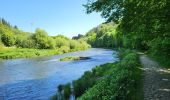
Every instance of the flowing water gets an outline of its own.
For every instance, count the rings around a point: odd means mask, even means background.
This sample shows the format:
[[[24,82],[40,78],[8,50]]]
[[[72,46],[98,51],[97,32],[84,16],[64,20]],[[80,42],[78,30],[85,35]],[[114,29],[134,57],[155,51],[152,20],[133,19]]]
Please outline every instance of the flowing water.
[[[63,54],[49,57],[33,58],[27,59],[22,59],[0,60],[0,100],[47,100],[57,92],[57,86],[60,84],[64,84],[70,82],[77,79],[81,77],[85,71],[88,71],[95,67],[95,66],[111,62],[114,62],[118,60],[116,52],[111,50],[105,49],[93,48],[84,51],[80,51],[76,52],[68,53]],[[59,59],[63,57],[67,57],[68,56],[82,56],[89,57],[92,58],[87,60],[71,61],[59,61]]]

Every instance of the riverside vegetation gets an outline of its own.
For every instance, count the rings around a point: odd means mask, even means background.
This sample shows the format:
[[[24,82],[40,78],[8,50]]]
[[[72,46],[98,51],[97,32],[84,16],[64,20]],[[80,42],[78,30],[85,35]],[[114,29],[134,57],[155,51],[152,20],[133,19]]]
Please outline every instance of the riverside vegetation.
[[[125,50],[121,49],[117,52],[119,52],[120,61],[115,63],[110,63],[98,66],[91,71],[85,72],[83,76],[80,79],[73,81],[73,84],[69,83],[65,85],[58,85],[58,93],[51,99],[69,99],[72,93],[78,100],[142,100],[143,98],[141,76],[142,71],[140,70],[141,64],[140,66],[139,58],[135,50],[139,50],[146,53],[159,62],[162,66],[166,68],[170,68],[170,12],[170,0],[105,0],[88,0],[87,4],[83,5],[86,9],[87,13],[91,13],[95,11],[100,12],[102,17],[106,18],[106,22],[94,28],[88,32],[85,36],[79,35],[80,39],[76,37],[73,38],[79,40],[72,40],[65,37],[61,35],[52,37],[47,35],[45,31],[41,29],[37,29],[34,33],[29,33],[20,31],[16,26],[12,26],[4,20],[2,19],[0,24],[1,54],[2,54],[1,58],[13,58],[13,55],[9,57],[3,53],[10,54],[9,52],[14,52],[12,49],[21,50],[17,48],[29,48],[34,49],[32,52],[42,49],[46,50],[51,49],[56,50],[55,54],[56,53],[61,52],[61,53],[84,49],[88,47],[88,43],[92,45],[92,47],[115,48],[116,49],[125,48]],[[35,57],[42,54],[35,52]],[[6,51],[1,49],[11,49]],[[15,51],[14,55],[16,55]],[[10,47],[12,48],[5,48]]]
[[[72,85],[73,91],[71,88],[70,83],[58,86],[58,93],[51,99],[57,99],[64,100],[69,98],[72,93],[75,96],[77,100],[142,100],[143,98],[141,76],[142,71],[140,70],[141,65],[137,53],[133,51],[136,50],[141,51],[148,55],[157,61],[165,68],[170,68],[170,26],[169,28],[170,22],[170,1],[168,0],[132,0],[88,0],[87,4],[83,5],[86,9],[87,13],[91,13],[95,11],[100,12],[102,17],[106,18],[106,22],[94,28],[88,32],[85,36],[81,36],[82,39],[86,41],[94,47],[115,48],[113,49],[125,48],[125,50],[119,50],[120,61],[116,63],[112,64],[113,63],[98,66],[91,71],[85,72],[83,76],[79,79],[74,81]]]
[[[59,85],[58,88],[58,94],[57,94],[51,99],[56,100],[65,100],[69,99],[70,95],[74,94],[77,99],[80,100],[99,100],[103,99],[110,100],[118,100],[116,99],[125,100],[142,100],[142,85],[140,81],[141,81],[141,69],[140,71],[141,64],[140,66],[138,55],[134,52],[130,50],[120,50],[119,52],[120,61],[115,63],[110,63],[102,65],[92,69],[92,71],[88,71],[84,73],[84,74],[80,79],[73,81],[72,88],[73,86],[73,91],[71,91],[71,84],[69,83],[65,85]]]
[[[66,37],[62,35],[54,36],[48,36],[48,33],[42,29],[36,29],[35,33],[24,32],[20,30],[19,30],[17,26],[13,26],[9,24],[6,20],[2,19],[0,19],[0,59],[9,59],[13,58],[30,57],[47,56],[64,53],[87,49],[87,48],[91,47],[85,41],[78,39],[80,40],[73,40]]]
[[[107,22],[106,23],[110,22],[114,22],[117,26],[114,30],[113,28],[110,29],[108,25],[102,25],[98,27],[93,29],[90,33],[90,35],[87,34],[89,40],[93,42],[91,43],[95,45],[93,46],[107,46],[120,47],[134,49],[140,50],[148,54],[167,68],[170,66],[170,26],[169,28],[170,22],[170,13],[169,15],[170,9],[170,1],[168,0],[159,0],[161,1],[155,0],[125,0],[127,1],[121,0],[106,0],[108,1],[100,0],[89,0],[87,4],[85,5],[87,13],[90,13],[94,11],[99,12],[100,12],[102,17],[106,18]],[[107,45],[107,43],[111,43],[115,45]],[[92,33],[97,33],[95,34],[91,34]],[[116,30],[115,32],[113,31]],[[104,33],[106,32],[107,34]]]
[[[75,56],[72,56],[68,57],[60,58],[60,61],[68,61],[81,60],[86,60],[91,58],[89,57],[83,57]]]

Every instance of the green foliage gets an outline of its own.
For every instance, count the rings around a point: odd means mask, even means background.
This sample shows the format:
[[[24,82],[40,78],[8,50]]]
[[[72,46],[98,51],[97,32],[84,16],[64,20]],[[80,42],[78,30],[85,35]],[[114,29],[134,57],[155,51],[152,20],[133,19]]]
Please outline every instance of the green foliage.
[[[80,60],[80,57],[76,56],[72,56],[68,57],[60,58],[60,61],[69,61],[76,60]]]
[[[141,72],[140,68],[141,66],[139,62],[139,59],[137,54],[130,50],[122,49],[119,50],[120,61],[115,63],[110,63],[95,67],[90,71],[85,72],[83,76],[77,80],[73,81],[73,91],[76,98],[76,99],[81,100],[142,100],[143,96],[141,82]],[[59,95],[59,94],[60,93],[56,94]]]
[[[57,50],[45,49],[40,49],[42,50],[38,49],[29,49],[23,48],[25,49],[21,48],[23,49],[15,48],[2,48],[0,51],[0,59],[6,59],[21,58],[25,58],[34,57],[45,56],[49,56],[58,54],[63,53]]]
[[[62,46],[58,49],[61,51],[65,53],[70,52],[70,48],[66,46]]]
[[[118,26],[113,23],[109,23],[107,24],[102,24],[97,27],[92,29],[92,30],[87,33],[85,37],[83,37],[84,39],[85,40],[94,47],[109,47],[107,48],[112,47],[117,47],[117,46],[116,29],[115,31],[116,27]]]
[[[92,76],[93,77],[92,73],[88,71],[89,72],[85,72],[81,79],[77,80],[73,82],[74,92],[75,97],[79,97],[80,96],[90,87],[94,84],[95,80],[95,77],[93,81],[92,78],[93,80]]]
[[[162,65],[163,65],[163,67],[169,68],[170,66],[170,38],[166,39],[160,38],[156,38],[152,40],[149,45],[151,46],[151,49],[149,51],[149,55],[156,60]]]
[[[55,44],[56,48],[61,48],[62,46],[66,46],[70,48],[69,45],[69,39],[61,35],[57,35],[59,36],[54,37],[56,44],[55,42],[56,46]]]
[[[88,43],[81,39],[80,38],[77,42],[80,44],[78,45],[79,47],[77,48],[85,50],[86,49],[91,47]]]
[[[0,53],[0,58],[5,59],[23,57],[29,57],[42,56],[42,54],[38,52],[36,54],[35,51],[32,49],[47,49],[46,51],[48,51],[48,49],[53,49],[55,51],[60,51],[58,52],[63,53],[70,52],[80,50],[84,50],[90,47],[91,46],[84,41],[82,40],[72,40],[62,35],[54,36],[48,36],[48,34],[45,30],[41,29],[36,29],[35,33],[30,33],[21,31],[17,26],[11,26],[8,22],[3,19],[0,19],[0,48],[2,48],[1,54]],[[29,48],[31,49],[27,52],[31,51],[30,55],[26,52],[24,51],[28,51],[25,48]],[[6,46],[8,47],[12,49],[5,50],[3,48],[7,48],[5,47]],[[56,54],[56,53],[51,52],[53,53],[49,53],[49,55]],[[24,48],[24,49],[15,49],[14,48]],[[19,51],[18,53],[12,50],[14,50]],[[20,52],[20,50],[22,51],[23,50],[23,54],[22,52]],[[43,55],[48,55],[46,53]],[[11,48],[12,47],[13,47],[13,49]],[[37,50],[39,51],[41,50]]]
[[[81,60],[85,60],[90,59],[90,57],[86,57],[74,56],[70,56],[68,57],[60,58],[60,61],[68,61]]]
[[[51,100],[69,100],[72,90],[71,92],[71,84],[69,83],[64,85],[59,85],[58,88],[58,93],[51,98]]]
[[[102,17],[107,18],[108,21],[112,21],[112,20],[116,22],[120,20],[121,19],[123,15],[124,7],[123,8],[124,4],[124,1],[122,0],[94,0],[96,1],[92,0],[88,0],[88,3],[85,5],[84,5],[86,8],[87,13],[92,13],[93,11],[100,12],[101,12]]]
[[[113,22],[111,21],[117,22],[119,23],[117,28],[116,29],[117,36],[116,37],[116,44],[120,47],[135,49],[141,50],[144,51],[149,51],[150,54],[157,58],[160,58],[156,55],[160,54],[163,58],[161,58],[166,60],[162,62],[169,62],[167,58],[170,58],[170,26],[169,28],[170,22],[170,13],[169,15],[170,9],[170,1],[168,0],[116,0],[88,0],[87,4],[85,6],[87,10],[87,13],[90,13],[94,11],[99,12],[101,12],[101,15],[105,18],[106,18],[108,22]],[[98,38],[98,36],[96,39],[90,37],[90,40],[97,41],[96,45],[101,44],[103,44],[103,39]],[[109,39],[110,43],[112,39]],[[99,39],[99,41],[96,40]]]
[[[58,87],[58,91],[56,95],[52,96],[50,100],[63,100],[63,85],[60,84]]]
[[[16,38],[16,46],[19,48],[36,48],[35,42],[36,41],[32,39],[30,35],[26,33],[22,33],[22,36],[21,34],[17,34],[15,40]]]
[[[108,70],[111,69],[112,66],[113,68],[112,64],[103,64],[105,65],[97,66],[97,67],[92,69],[92,72],[90,71],[85,72],[84,74],[80,79],[76,80],[73,82],[74,94],[76,98],[81,96],[86,91],[90,88],[97,83],[97,81],[101,79],[104,74],[108,72],[106,71],[110,71]]]
[[[1,41],[0,39],[0,49],[2,49],[4,47],[2,42]]]
[[[12,27],[9,22],[8,23],[5,19],[1,18],[0,19],[0,24],[2,24],[8,27]]]
[[[40,49],[52,49],[53,46],[54,48],[52,38],[51,41],[47,34],[48,33],[41,29],[36,29],[36,31],[34,35],[31,37],[35,40],[36,46]]]
[[[139,63],[137,54],[136,54],[132,52],[126,51],[128,53],[126,53],[121,61],[111,66],[108,70],[104,71],[106,73],[107,71],[107,74],[101,75],[101,79],[98,81],[90,88],[80,97],[79,96],[78,100],[141,100],[142,98],[142,93],[137,93],[139,89],[140,88],[142,88],[139,85],[141,77],[141,72],[139,69],[140,65]],[[99,73],[102,73],[102,71],[99,71]],[[98,70],[94,71],[97,72],[98,72]]]
[[[65,84],[63,88],[64,94],[64,99],[67,100],[69,99],[71,93],[71,89],[70,84],[66,84],[66,86]]]
[[[14,35],[10,32],[4,32],[1,37],[1,39],[5,46],[13,46],[15,44],[15,40]]]
[[[70,43],[70,49],[74,49],[79,47],[78,41],[77,43],[75,40],[71,40]]]

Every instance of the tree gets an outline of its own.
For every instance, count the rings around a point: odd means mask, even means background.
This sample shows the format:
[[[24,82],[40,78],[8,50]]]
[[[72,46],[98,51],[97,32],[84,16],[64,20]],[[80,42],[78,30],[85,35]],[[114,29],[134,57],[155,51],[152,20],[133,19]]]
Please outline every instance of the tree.
[[[10,32],[7,31],[3,33],[1,37],[1,39],[4,45],[7,46],[13,46],[15,44],[15,40],[14,35]]]
[[[53,46],[54,43],[53,43],[52,38],[49,38],[47,34],[48,33],[41,29],[36,29],[35,34],[33,35],[33,37],[32,37],[35,41],[37,48],[39,48],[39,49],[48,49],[48,48],[53,48],[54,46]],[[52,41],[52,44],[51,41]],[[51,40],[50,40],[51,39]],[[50,43],[50,44],[49,44]]]
[[[22,33],[21,34],[17,34],[16,37],[16,45],[17,47],[26,48],[36,48],[35,45],[35,41],[32,39],[30,34]]]
[[[100,12],[101,12],[101,16],[108,19],[106,20],[110,22],[111,21],[117,22],[122,18],[124,10],[124,2],[126,1],[122,0],[94,0],[96,1],[92,0],[88,0],[88,3],[85,5],[84,5],[86,8],[86,12],[88,13],[92,13],[93,11]]]
[[[112,23],[103,24],[99,25],[99,26],[94,28],[87,33],[84,38],[85,38],[85,40],[93,46],[96,47],[115,47],[116,45],[116,32],[115,32],[117,25],[111,22]]]
[[[14,29],[18,29],[18,28],[15,24]]]
[[[170,36],[170,32],[168,31],[170,28],[168,27],[170,23],[170,19],[169,18],[170,16],[168,12],[170,12],[170,1],[168,0],[159,0],[161,1],[155,0],[149,0],[151,1],[145,0],[96,0],[89,0],[87,4],[85,5],[87,13],[90,13],[94,11],[99,12],[101,12],[102,17],[106,18],[108,22],[112,21],[120,23],[119,24],[119,28],[116,30],[120,33],[123,40],[126,45],[126,47],[130,47],[135,49],[139,49],[148,50],[152,48],[152,45],[149,45],[151,41],[152,41],[156,38],[160,38],[165,39],[168,41],[166,38]],[[165,43],[165,49],[167,45]]]
[[[52,36],[48,36],[47,32],[44,30],[39,28],[35,30],[35,33],[24,32],[18,29],[19,28],[15,25],[14,27],[9,24],[6,20],[2,19],[0,19],[0,45],[3,46],[14,46],[14,45],[19,48],[27,48],[50,49],[58,49],[64,52],[69,52],[70,50],[70,46],[73,50],[72,51],[76,50],[80,50],[84,49],[90,46],[86,43],[81,41],[75,40],[74,41],[68,38],[63,35]],[[82,46],[81,44],[82,42]]]
[[[83,35],[82,34],[78,34],[78,36],[74,36],[71,38],[77,40],[83,37]]]
[[[76,40],[70,40],[70,49],[79,49],[80,45],[79,44]]]
[[[12,26],[8,23],[10,22],[8,22],[4,19],[2,19],[4,18],[0,19],[0,23],[1,23],[6,26],[10,27]]]
[[[57,48],[61,48],[59,47],[65,46],[69,47],[69,40],[68,39],[63,37],[58,36],[54,38],[55,42],[56,49]]]

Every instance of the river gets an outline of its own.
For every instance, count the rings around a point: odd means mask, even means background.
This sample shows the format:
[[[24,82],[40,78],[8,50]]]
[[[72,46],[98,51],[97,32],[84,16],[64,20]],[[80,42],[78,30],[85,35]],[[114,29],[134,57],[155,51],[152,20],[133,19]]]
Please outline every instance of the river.
[[[60,84],[64,84],[70,82],[77,79],[81,77],[85,71],[88,71],[98,65],[114,62],[118,60],[116,51],[108,50],[108,49],[91,48],[87,50],[62,54],[48,57],[30,58],[15,59],[5,60],[0,60],[0,100],[47,100],[57,92],[57,86]],[[69,56],[82,56],[89,57],[92,58],[87,60],[71,61],[59,61],[60,58],[66,57]]]

